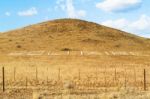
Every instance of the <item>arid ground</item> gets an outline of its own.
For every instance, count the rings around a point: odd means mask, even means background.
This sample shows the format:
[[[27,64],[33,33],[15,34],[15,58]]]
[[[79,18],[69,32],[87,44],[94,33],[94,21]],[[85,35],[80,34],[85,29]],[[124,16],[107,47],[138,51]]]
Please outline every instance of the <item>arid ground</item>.
[[[21,29],[15,30],[0,34],[0,99],[149,99],[150,97],[150,40],[146,38],[139,37],[128,33],[103,26],[93,23],[80,20],[72,19],[61,19],[42,23],[26,27]]]

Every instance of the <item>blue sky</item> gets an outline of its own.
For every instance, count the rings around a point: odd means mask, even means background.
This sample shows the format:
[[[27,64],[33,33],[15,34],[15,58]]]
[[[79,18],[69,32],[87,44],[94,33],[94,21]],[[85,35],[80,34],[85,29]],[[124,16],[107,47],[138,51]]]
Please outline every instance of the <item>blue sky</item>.
[[[150,38],[150,0],[1,0],[0,5],[0,32],[8,31],[14,29],[41,22],[49,20],[57,19],[62,18],[76,18],[91,21],[111,27],[123,30],[137,35]]]

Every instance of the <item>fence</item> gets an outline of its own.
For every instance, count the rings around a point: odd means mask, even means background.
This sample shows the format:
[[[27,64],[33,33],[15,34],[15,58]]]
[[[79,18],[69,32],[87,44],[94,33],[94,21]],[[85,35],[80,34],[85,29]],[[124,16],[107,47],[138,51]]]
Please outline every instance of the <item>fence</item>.
[[[99,69],[97,68],[93,70],[86,72],[84,70],[80,69],[76,70],[76,71],[73,76],[72,74],[66,75],[63,71],[63,69],[59,68],[58,69],[58,70],[51,70],[47,67],[43,71],[37,68],[39,67],[34,67],[34,69],[29,67],[28,68],[24,68],[26,72],[22,71],[15,67],[14,68],[9,70],[8,68],[2,67],[2,71],[0,77],[1,81],[0,85],[2,86],[1,89],[4,93],[6,90],[25,89],[43,89],[52,90],[55,92],[59,93],[60,90],[69,89],[71,89],[73,93],[74,92],[86,91],[94,92],[97,90],[107,91],[111,90],[115,90],[121,87],[128,88],[126,87],[131,87],[136,88],[139,90],[143,90],[145,91],[149,90],[149,77],[148,70],[144,69],[135,69],[137,68],[130,69],[124,68],[120,69],[120,68],[101,68]],[[52,71],[54,72],[55,71],[55,73],[51,73]],[[32,71],[33,72],[28,72],[28,71]]]

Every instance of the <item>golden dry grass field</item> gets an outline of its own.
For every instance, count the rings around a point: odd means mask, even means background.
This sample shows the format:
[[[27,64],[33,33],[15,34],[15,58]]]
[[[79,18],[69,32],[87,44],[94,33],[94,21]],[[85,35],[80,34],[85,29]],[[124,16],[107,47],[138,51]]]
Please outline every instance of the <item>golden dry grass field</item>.
[[[69,95],[74,99],[72,95],[76,95],[77,99],[81,98],[82,99],[86,96],[92,99],[96,99],[93,97],[97,97],[99,99],[111,99],[117,92],[129,90],[134,91],[132,92],[144,91],[144,79],[143,70],[146,69],[146,90],[149,91],[150,89],[150,78],[149,80],[150,72],[149,74],[150,68],[150,56],[141,56],[127,55],[129,56],[121,55],[116,56],[112,55],[82,55],[78,52],[70,52],[70,54],[59,55],[55,55],[25,56],[7,56],[8,61],[1,61],[0,68],[5,67],[5,84],[7,96],[8,98],[10,94],[14,99],[18,93],[18,99],[28,99],[25,97],[33,98],[35,93],[38,97],[42,97],[48,99],[51,97],[52,99],[55,98],[67,97]],[[105,94],[103,93],[107,94],[112,93],[112,96],[108,95],[101,97],[101,94]],[[59,53],[68,53],[66,52],[56,52]],[[0,74],[3,74],[1,69]],[[3,75],[0,75],[1,80]],[[117,98],[122,97],[120,96],[116,96]],[[2,90],[1,86],[1,93],[3,94]],[[2,83],[0,83],[1,85],[2,87]]]
[[[0,99],[149,99],[150,97],[150,44],[149,39],[136,36],[128,33],[103,26],[93,23],[79,20],[71,19],[61,19],[42,23],[30,26],[20,29],[0,34]],[[3,80],[5,83],[5,90],[3,93]],[[2,74],[2,69],[4,66],[4,76]],[[144,77],[144,68],[145,70],[145,80]],[[4,77],[5,80],[1,79]]]

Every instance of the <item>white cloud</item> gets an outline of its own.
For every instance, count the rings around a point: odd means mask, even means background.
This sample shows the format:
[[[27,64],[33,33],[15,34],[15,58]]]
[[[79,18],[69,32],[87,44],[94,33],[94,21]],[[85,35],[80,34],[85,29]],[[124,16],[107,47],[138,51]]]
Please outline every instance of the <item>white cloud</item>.
[[[48,21],[50,18],[47,16],[45,16],[43,20],[46,21]]]
[[[10,16],[12,14],[9,12],[5,12],[6,17],[7,16]]]
[[[107,20],[101,23],[104,25],[116,28],[121,29],[125,28],[128,23],[128,21],[126,19],[122,18],[123,19],[111,20]]]
[[[69,17],[73,18],[77,17],[77,14],[73,5],[73,1],[71,0],[66,0],[66,8],[68,16]]]
[[[76,10],[73,4],[73,0],[66,0],[66,7],[67,13],[69,18],[74,18],[85,17],[86,15],[86,11],[82,10]]]
[[[130,10],[133,9],[137,8],[142,4],[142,0],[103,0],[105,1],[96,4],[96,7],[105,11],[110,12],[115,12],[126,11],[130,9]]]
[[[79,0],[84,3],[91,1],[93,0]]]
[[[18,15],[21,16],[33,16],[38,14],[38,12],[36,8],[34,7],[31,8],[25,11],[22,11],[18,12]]]
[[[79,13],[76,15],[83,17],[85,17],[86,16],[86,12],[84,10],[80,10],[76,13]]]
[[[56,3],[58,5],[55,6],[55,10],[59,9],[59,8],[64,11],[66,7],[65,4],[65,0],[57,0]]]
[[[102,24],[106,26],[107,26],[123,30],[129,32],[134,33],[138,35],[146,37],[150,37],[150,16],[145,15],[141,15],[139,19],[132,21],[128,20],[124,18],[115,20],[108,20],[101,23]]]
[[[60,4],[66,0],[57,0],[56,3],[56,4]]]
[[[139,18],[140,19],[136,21],[131,24],[130,27],[134,28],[138,30],[142,30],[149,29],[150,25],[150,17],[145,15],[143,15]]]
[[[73,0],[57,0],[57,3],[56,1],[57,6],[55,6],[55,9],[59,9],[59,8],[67,13],[67,16],[70,18],[76,18],[85,17],[86,15],[86,11],[84,10],[77,10],[73,4]]]

